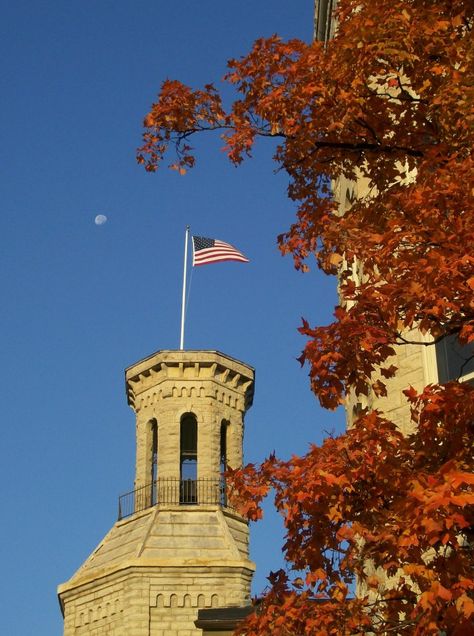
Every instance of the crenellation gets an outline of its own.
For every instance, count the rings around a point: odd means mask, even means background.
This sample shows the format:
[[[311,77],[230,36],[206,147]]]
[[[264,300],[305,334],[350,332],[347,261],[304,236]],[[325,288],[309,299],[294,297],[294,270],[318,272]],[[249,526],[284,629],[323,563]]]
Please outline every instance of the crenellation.
[[[219,603],[217,595],[191,592],[190,594],[188,591],[180,593],[172,592],[161,592],[155,596],[155,598],[150,601],[150,607],[155,607],[159,609],[164,608],[194,608],[213,607],[212,603]]]
[[[81,627],[92,623],[96,623],[105,619],[115,618],[122,612],[121,601],[119,597],[110,596],[101,598],[97,601],[89,601],[76,604],[75,609],[75,619],[74,623],[75,627]]]

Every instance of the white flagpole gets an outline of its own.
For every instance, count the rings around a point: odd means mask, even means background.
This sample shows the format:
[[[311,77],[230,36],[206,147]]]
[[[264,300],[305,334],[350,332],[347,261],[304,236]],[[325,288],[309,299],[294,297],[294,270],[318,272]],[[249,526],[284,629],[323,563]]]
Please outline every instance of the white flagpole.
[[[180,344],[180,350],[184,350],[184,336],[185,314],[186,291],[187,271],[187,256],[188,248],[189,230],[190,230],[189,226],[186,226],[184,258],[183,278],[182,297],[181,321]]]

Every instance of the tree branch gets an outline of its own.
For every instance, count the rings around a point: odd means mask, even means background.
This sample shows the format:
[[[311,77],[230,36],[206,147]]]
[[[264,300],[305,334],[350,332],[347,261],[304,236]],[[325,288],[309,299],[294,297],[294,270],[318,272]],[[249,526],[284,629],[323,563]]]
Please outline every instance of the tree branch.
[[[445,333],[430,341],[419,341],[409,340],[405,338],[398,332],[396,332],[396,337],[402,341],[395,344],[401,344],[420,345],[428,347],[429,346],[435,345],[440,342],[445,338],[450,335],[456,334],[460,332],[460,328],[457,328]]]

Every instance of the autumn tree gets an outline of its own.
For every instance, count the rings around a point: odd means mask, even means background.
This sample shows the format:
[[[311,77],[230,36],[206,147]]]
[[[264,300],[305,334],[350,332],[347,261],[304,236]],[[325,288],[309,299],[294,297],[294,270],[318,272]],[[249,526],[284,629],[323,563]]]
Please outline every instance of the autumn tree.
[[[417,340],[429,346],[455,336],[463,346],[474,342],[474,260],[473,107],[473,37],[474,3],[470,0],[339,0],[336,35],[329,43],[280,40],[277,36],[256,41],[248,56],[229,62],[226,80],[236,88],[236,99],[228,110],[213,84],[196,91],[177,81],[165,81],[145,121],[144,141],[137,158],[150,172],[156,170],[167,151],[175,151],[174,168],[183,173],[195,163],[189,138],[205,131],[220,131],[230,160],[237,164],[250,155],[257,137],[276,139],[275,162],[289,174],[288,196],[297,204],[296,218],[278,243],[283,254],[292,254],[296,267],[304,271],[314,262],[327,274],[338,277],[341,301],[329,326],[313,327],[305,320],[300,330],[307,340],[300,362],[309,368],[311,387],[323,406],[332,410],[352,396],[385,394],[388,380],[398,372],[392,358],[396,348]],[[407,386],[404,394],[411,407],[413,431],[405,436],[379,411],[366,408],[346,433],[285,462],[271,455],[261,466],[249,466],[233,475],[241,511],[253,520],[261,516],[260,502],[272,488],[286,527],[285,557],[288,569],[271,574],[269,591],[241,630],[241,634],[471,634],[474,615],[472,430],[474,418],[474,389],[467,383],[455,381],[440,385],[429,385],[419,392]],[[344,213],[330,186],[343,180],[362,181],[368,186]],[[363,275],[354,278],[354,262],[360,265]],[[360,593],[352,595],[354,576]]]

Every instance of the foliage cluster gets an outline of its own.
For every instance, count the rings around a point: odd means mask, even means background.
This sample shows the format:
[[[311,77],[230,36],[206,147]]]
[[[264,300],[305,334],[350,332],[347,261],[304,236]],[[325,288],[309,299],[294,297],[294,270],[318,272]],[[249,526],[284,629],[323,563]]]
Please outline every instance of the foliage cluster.
[[[308,365],[312,389],[325,408],[335,408],[353,395],[384,396],[397,369],[392,354],[412,340],[436,342],[454,334],[463,345],[474,342],[474,242],[473,131],[473,0],[339,0],[336,34],[330,42],[281,41],[278,37],[258,40],[246,57],[230,61],[226,79],[236,88],[236,99],[227,111],[213,84],[196,91],[176,81],[166,81],[145,120],[144,141],[137,160],[154,172],[171,145],[177,153],[173,167],[183,173],[195,163],[189,139],[198,132],[221,130],[229,160],[237,164],[250,155],[257,136],[276,138],[275,160],[289,175],[288,196],[298,204],[297,217],[279,241],[281,251],[292,255],[297,268],[305,270],[313,256],[323,271],[339,278],[341,301],[331,325],[313,327],[305,320],[300,330],[308,339],[300,361]],[[261,466],[249,466],[233,474],[242,512],[252,519],[260,518],[260,502],[272,488],[287,529],[284,550],[289,569],[272,574],[269,592],[240,632],[244,634],[440,634],[470,634],[474,615],[472,430],[474,418],[474,389],[466,383],[426,386],[420,394],[408,386],[404,394],[411,407],[414,432],[404,437],[382,413],[367,409],[347,433],[286,462],[270,456]],[[344,212],[328,190],[328,182],[365,184]],[[352,599],[348,591],[355,574],[359,593]],[[354,278],[354,262],[360,265],[362,276]]]

